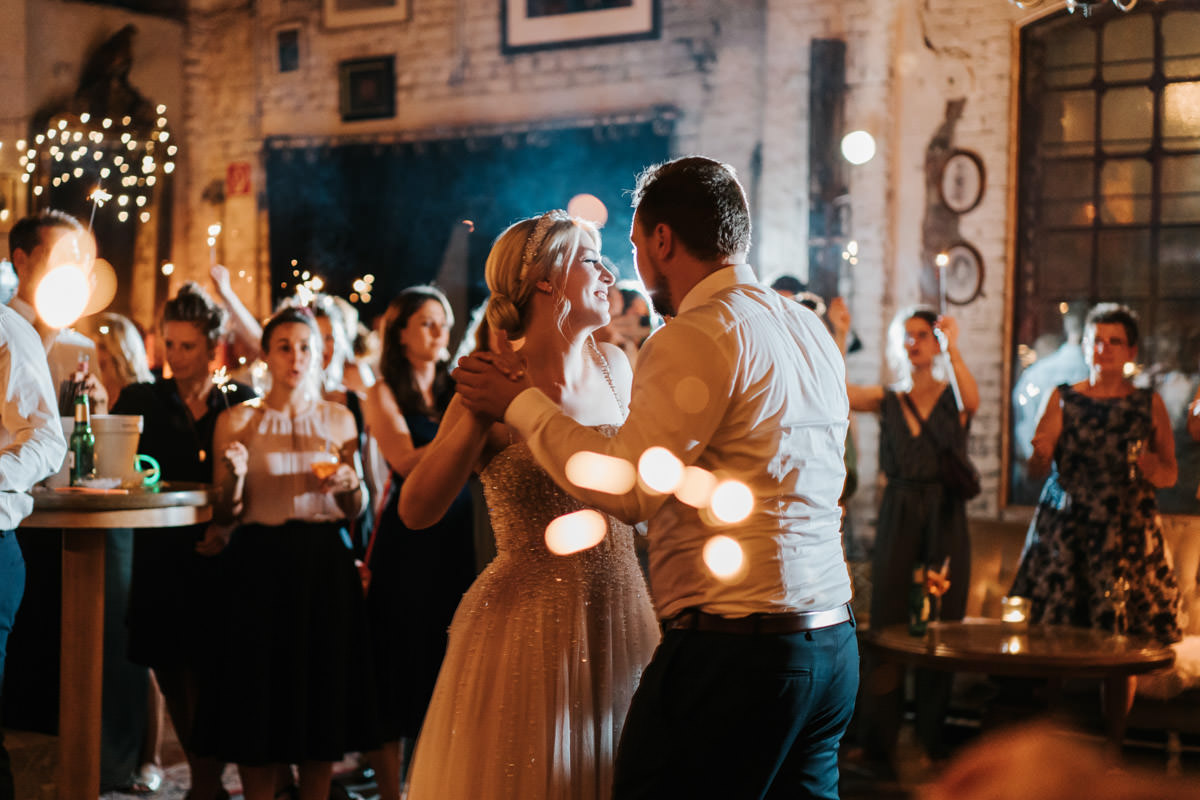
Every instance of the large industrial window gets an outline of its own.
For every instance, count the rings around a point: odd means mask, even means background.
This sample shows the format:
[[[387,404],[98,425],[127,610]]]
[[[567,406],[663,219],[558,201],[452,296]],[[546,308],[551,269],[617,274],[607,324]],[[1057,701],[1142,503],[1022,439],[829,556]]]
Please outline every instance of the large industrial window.
[[[1020,126],[1016,264],[1014,280],[1009,503],[1033,505],[1042,482],[1026,478],[1025,461],[1042,402],[1055,385],[1087,377],[1078,339],[1083,313],[1097,301],[1121,301],[1136,309],[1142,322],[1138,380],[1156,386],[1173,418],[1180,466],[1179,483],[1159,496],[1163,512],[1200,513],[1196,492],[1200,474],[1200,445],[1190,441],[1183,426],[1186,407],[1197,388],[1200,353],[1200,10],[1195,2],[1148,3],[1125,15],[1112,7],[1088,20],[1064,13],[1028,26],[1021,34]]]

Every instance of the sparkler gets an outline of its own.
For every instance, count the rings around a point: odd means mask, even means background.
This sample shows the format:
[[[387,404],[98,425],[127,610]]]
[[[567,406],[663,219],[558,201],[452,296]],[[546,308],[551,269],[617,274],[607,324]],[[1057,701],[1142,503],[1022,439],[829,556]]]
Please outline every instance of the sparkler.
[[[215,266],[217,262],[216,248],[217,240],[222,230],[221,223],[214,223],[208,226],[207,231],[208,236],[207,241],[210,251],[210,266]]]
[[[97,207],[102,207],[104,203],[111,199],[112,195],[104,190],[101,186],[97,185],[88,197],[92,204],[89,220],[88,229],[89,233],[92,232]]]

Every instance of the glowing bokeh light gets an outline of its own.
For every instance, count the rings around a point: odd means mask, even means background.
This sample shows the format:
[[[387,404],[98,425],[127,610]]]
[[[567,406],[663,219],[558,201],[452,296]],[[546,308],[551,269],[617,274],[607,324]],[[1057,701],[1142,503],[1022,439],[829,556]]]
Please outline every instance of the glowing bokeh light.
[[[608,211],[606,206],[597,196],[587,193],[576,194],[568,201],[567,210],[570,215],[593,222],[598,228],[604,226],[608,218]]]
[[[88,276],[88,299],[83,311],[80,316],[87,316],[103,310],[111,303],[115,296],[117,287],[117,279],[114,269],[106,259],[96,259]]]
[[[175,265],[170,262],[162,264],[161,271],[164,276],[168,276],[172,275],[175,269]]]
[[[683,479],[675,491],[676,497],[682,502],[695,508],[701,509],[706,508],[711,504],[713,493],[718,483],[716,477],[709,471],[697,466],[687,466],[683,473]]]
[[[585,509],[561,516],[550,522],[546,529],[545,540],[548,549],[556,555],[565,556],[593,547],[603,540],[607,531],[607,524],[603,515],[592,509]]]
[[[868,132],[861,130],[856,130],[845,135],[841,142],[841,151],[845,159],[853,165],[861,165],[870,161],[876,153],[876,144],[873,136]]]
[[[713,515],[720,521],[726,523],[736,523],[748,517],[753,509],[754,501],[753,494],[745,484],[735,480],[726,480],[719,483],[712,492],[711,508]]]
[[[623,459],[589,451],[580,451],[570,457],[565,466],[565,472],[568,480],[573,484],[582,488],[613,494],[623,494],[631,490],[636,483],[637,473],[633,465]]]
[[[38,315],[47,326],[57,329],[69,326],[79,318],[87,305],[89,297],[89,278],[79,266],[71,264],[57,267],[49,271],[43,278],[35,290],[34,303]]]
[[[638,473],[643,483],[652,491],[663,494],[667,494],[673,492],[683,479],[684,466],[682,462],[668,450],[662,447],[651,447],[644,452],[638,461]]]
[[[741,545],[731,537],[723,535],[718,535],[710,538],[705,544],[702,551],[702,557],[707,568],[718,579],[727,582],[732,582],[741,578],[745,571],[746,558]]]

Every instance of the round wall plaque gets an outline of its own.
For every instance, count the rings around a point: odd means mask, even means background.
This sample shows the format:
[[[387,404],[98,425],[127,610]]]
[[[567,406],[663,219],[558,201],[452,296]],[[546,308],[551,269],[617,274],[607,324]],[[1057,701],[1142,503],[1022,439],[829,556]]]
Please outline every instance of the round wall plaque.
[[[948,158],[943,166],[939,183],[939,191],[943,204],[953,212],[960,214],[973,210],[980,203],[984,192],[986,175],[983,163],[978,154],[965,150],[955,150]]]
[[[984,276],[984,266],[982,257],[976,248],[968,243],[959,241],[944,250],[947,257],[946,265],[940,269],[946,301],[957,305],[967,305],[981,295]]]

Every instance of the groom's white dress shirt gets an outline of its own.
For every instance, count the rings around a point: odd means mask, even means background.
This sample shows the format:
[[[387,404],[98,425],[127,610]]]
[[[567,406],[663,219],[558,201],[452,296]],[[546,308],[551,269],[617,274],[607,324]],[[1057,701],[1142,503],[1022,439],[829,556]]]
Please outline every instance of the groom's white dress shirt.
[[[808,309],[759,284],[749,265],[721,268],[697,284],[680,303],[678,316],[650,337],[639,354],[627,420],[613,439],[578,424],[538,389],[524,390],[509,407],[504,419],[525,438],[538,461],[562,487],[581,500],[628,522],[649,520],[651,586],[658,615],[665,620],[690,607],[725,616],[830,610],[850,601],[851,588],[841,541],[839,500],[845,477],[843,458],[849,411],[843,358],[821,320]],[[712,524],[702,512],[671,495],[655,494],[640,485],[623,496],[582,489],[567,481],[564,466],[576,451],[592,451],[620,457],[636,465],[645,449],[664,446],[685,463],[748,485],[755,499],[752,514],[733,525]],[[739,581],[723,582],[707,569],[702,556],[705,543],[718,533],[730,536],[740,544],[749,570]]]

